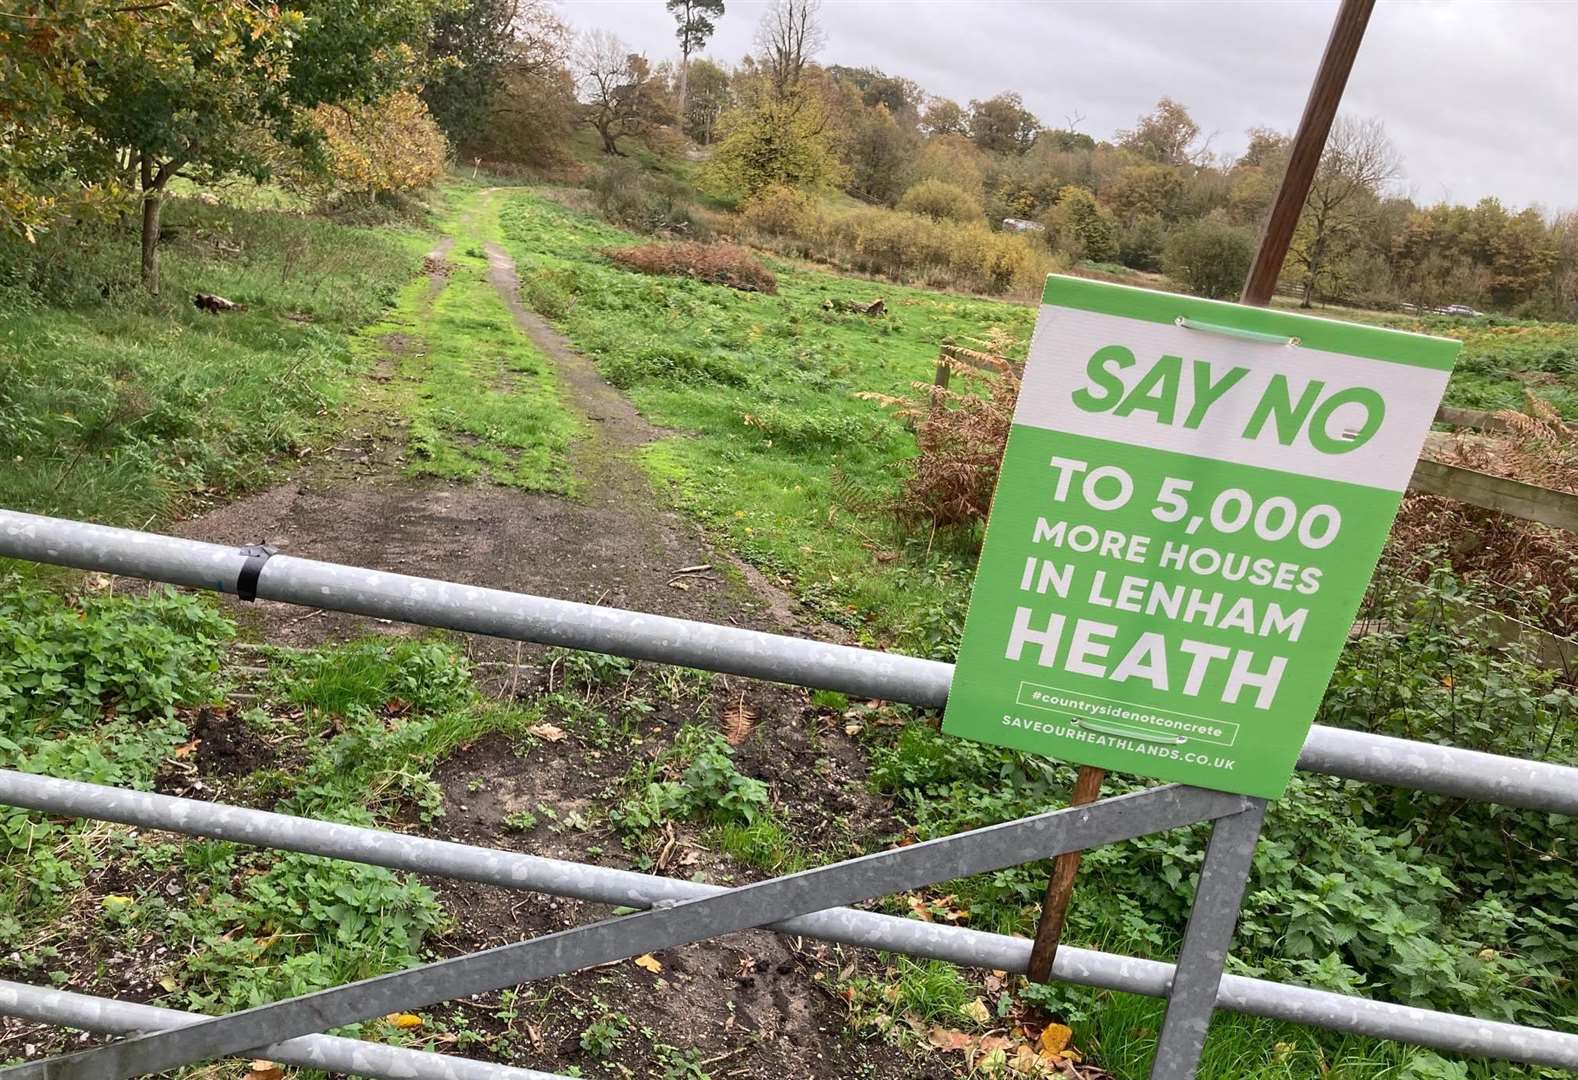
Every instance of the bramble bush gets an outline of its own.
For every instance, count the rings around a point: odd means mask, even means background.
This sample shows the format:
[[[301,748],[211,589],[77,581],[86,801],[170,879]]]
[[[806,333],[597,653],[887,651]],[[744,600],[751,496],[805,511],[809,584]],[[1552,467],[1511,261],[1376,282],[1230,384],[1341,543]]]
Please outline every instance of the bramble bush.
[[[611,223],[641,232],[663,235],[682,235],[697,239],[706,239],[711,231],[695,209],[693,190],[675,178],[649,172],[633,161],[619,160],[603,166],[587,184],[598,212]]]

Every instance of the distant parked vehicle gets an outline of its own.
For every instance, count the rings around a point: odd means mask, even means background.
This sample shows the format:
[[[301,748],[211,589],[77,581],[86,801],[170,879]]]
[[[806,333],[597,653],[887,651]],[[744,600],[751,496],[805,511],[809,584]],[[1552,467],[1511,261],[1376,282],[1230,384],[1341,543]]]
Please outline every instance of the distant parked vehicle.
[[[1002,226],[1005,231],[1020,233],[1027,232],[1044,232],[1046,227],[1039,223],[1029,220],[1009,217],[1002,220]]]
[[[1477,317],[1484,314],[1469,306],[1461,304],[1453,304],[1443,307],[1434,309],[1435,313],[1449,315],[1467,317]]]

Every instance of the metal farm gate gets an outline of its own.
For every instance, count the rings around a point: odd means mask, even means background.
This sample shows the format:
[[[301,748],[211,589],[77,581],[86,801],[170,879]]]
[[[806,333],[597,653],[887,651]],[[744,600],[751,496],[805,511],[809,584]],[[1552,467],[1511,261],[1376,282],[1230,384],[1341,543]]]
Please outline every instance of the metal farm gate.
[[[1578,1036],[1415,1008],[1222,973],[1265,808],[1260,799],[1177,785],[1163,786],[856,858],[734,889],[230,806],[0,770],[0,805],[244,843],[646,910],[216,1018],[0,981],[0,1014],[129,1037],[94,1049],[0,1071],[13,1080],[117,1080],[229,1055],[263,1056],[291,1064],[396,1080],[545,1080],[545,1073],[319,1034],[334,1027],[755,927],[975,967],[1027,971],[1030,940],[857,910],[843,905],[1203,821],[1213,822],[1192,910],[1176,965],[1065,946],[1057,952],[1054,979],[1167,999],[1152,1076],[1156,1080],[1193,1077],[1215,1008],[1473,1055],[1578,1069]],[[495,590],[115,528],[0,510],[0,555],[508,639],[587,650],[937,708],[945,703],[953,668],[945,663],[755,631]],[[1578,815],[1578,769],[1315,725],[1298,762],[1304,771],[1561,814]]]

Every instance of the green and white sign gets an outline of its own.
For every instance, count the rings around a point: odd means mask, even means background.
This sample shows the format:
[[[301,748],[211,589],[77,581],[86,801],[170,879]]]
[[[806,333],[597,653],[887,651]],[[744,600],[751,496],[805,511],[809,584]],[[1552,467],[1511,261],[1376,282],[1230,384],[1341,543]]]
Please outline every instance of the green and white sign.
[[[1459,342],[1067,277],[1051,277],[1046,287],[994,501],[943,727],[948,733],[1097,766],[1233,792],[1275,797],[1289,779],[1446,385]]]

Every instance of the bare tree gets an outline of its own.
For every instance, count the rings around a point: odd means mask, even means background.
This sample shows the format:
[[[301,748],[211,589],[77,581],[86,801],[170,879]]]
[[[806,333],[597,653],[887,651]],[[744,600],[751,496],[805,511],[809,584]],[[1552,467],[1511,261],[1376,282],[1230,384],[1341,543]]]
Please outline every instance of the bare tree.
[[[654,82],[650,66],[645,57],[632,52],[618,37],[606,31],[596,30],[586,34],[578,42],[574,59],[583,112],[583,120],[598,131],[605,154],[622,155],[617,143],[619,137],[639,135],[672,118],[664,97]]]
[[[1400,159],[1379,120],[1340,117],[1334,122],[1302,213],[1290,255],[1304,274],[1302,305],[1308,307],[1322,281],[1330,276],[1340,259],[1352,252],[1361,238],[1368,213],[1375,208],[1382,188],[1400,173]]]
[[[763,65],[770,78],[775,96],[780,99],[787,97],[798,85],[806,65],[826,42],[826,35],[818,20],[822,0],[772,0],[757,31],[757,45]]]

